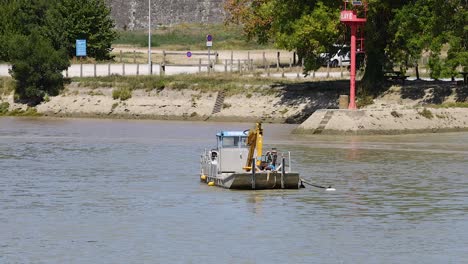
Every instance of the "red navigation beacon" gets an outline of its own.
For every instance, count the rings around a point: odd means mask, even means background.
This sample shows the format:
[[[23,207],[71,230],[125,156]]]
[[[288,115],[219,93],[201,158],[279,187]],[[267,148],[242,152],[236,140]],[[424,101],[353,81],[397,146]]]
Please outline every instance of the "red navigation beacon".
[[[356,53],[364,53],[364,26],[367,20],[367,1],[344,1],[344,10],[341,11],[340,20],[343,23],[351,27],[351,57],[350,80],[350,98],[349,109],[356,109],[355,96],[355,88],[356,66]],[[360,37],[357,38],[358,33]]]

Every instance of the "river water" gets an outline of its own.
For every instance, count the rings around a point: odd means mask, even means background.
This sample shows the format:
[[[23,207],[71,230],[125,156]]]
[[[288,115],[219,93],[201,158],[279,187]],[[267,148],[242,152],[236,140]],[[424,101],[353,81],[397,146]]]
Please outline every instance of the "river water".
[[[338,190],[330,193],[316,188],[295,190],[235,191],[212,187],[199,182],[199,155],[206,148],[214,146],[216,132],[222,129],[249,129],[253,124],[222,123],[73,119],[0,118],[0,263],[468,263],[468,133],[460,133],[367,137],[296,136],[288,134],[294,126],[265,124],[265,143],[282,151],[292,151],[294,169],[315,184],[332,185]]]

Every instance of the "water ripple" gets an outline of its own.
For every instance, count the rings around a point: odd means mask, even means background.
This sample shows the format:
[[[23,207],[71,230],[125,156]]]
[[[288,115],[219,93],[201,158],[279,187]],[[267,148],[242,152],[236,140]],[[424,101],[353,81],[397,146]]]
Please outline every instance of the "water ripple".
[[[267,147],[275,146],[282,152],[291,151],[293,169],[312,182],[322,185],[333,185],[338,191],[328,192],[313,188],[294,190],[234,191],[208,187],[198,181],[199,155],[201,151],[214,145],[214,133],[222,129],[244,129],[251,124],[195,123],[179,122],[69,119],[47,120],[0,119],[0,262],[5,263],[299,263],[462,263],[468,256],[465,249],[468,244],[468,180],[467,176],[468,133],[459,133],[378,137],[316,137],[289,135],[292,126],[266,125],[265,140]]]

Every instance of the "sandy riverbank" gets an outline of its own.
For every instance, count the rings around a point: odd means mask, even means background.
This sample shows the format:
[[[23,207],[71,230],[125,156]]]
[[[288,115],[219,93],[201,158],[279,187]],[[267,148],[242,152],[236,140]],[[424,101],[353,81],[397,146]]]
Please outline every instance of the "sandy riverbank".
[[[220,103],[219,112],[213,113],[219,92],[204,92],[188,89],[165,89],[147,91],[143,89],[132,90],[132,98],[124,101],[112,98],[113,88],[85,88],[76,83],[70,84],[60,96],[50,97],[49,102],[44,102],[36,107],[37,112],[45,116],[146,119],[173,120],[254,122],[258,121],[276,123],[292,123],[301,124],[295,132],[311,134],[390,134],[468,130],[468,108],[432,108],[433,104],[453,102],[467,102],[467,87],[447,83],[425,82],[411,82],[403,87],[393,86],[368,106],[357,111],[337,110],[339,95],[347,93],[347,81],[320,82],[287,84],[282,86],[266,85],[251,90],[247,87],[240,93],[226,96]],[[21,108],[26,109],[25,105],[13,103],[13,95],[1,98],[10,103],[10,110]]]
[[[112,99],[113,88],[97,88],[93,89],[80,87],[78,83],[71,83],[61,95],[53,97],[48,101],[36,106],[37,112],[45,116],[64,117],[128,118],[133,119],[191,120],[196,121],[206,120],[215,121],[232,121],[251,122],[258,121],[276,123],[300,123],[318,109],[336,107],[338,98],[342,91],[338,89],[331,89],[326,92],[321,88],[315,87],[319,84],[314,84],[313,89],[308,89],[309,86],[301,84],[293,84],[287,87],[272,87],[267,85],[253,89],[246,88],[244,93],[239,93],[235,95],[227,95],[221,103],[220,111],[214,114],[213,111],[219,92],[203,92],[187,89],[180,90],[167,88],[160,91],[156,90],[147,91],[142,89],[134,90],[130,99],[124,101]],[[18,108],[26,109],[25,105],[14,103],[12,94],[2,100],[10,102],[10,111]]]
[[[468,108],[441,108],[441,104],[467,102],[468,94],[468,87],[455,85],[451,83],[413,81],[404,86],[393,86],[380,96],[374,100],[374,103],[358,110],[343,110],[323,109],[315,112],[295,130],[296,133],[315,134],[400,134],[410,133],[445,132],[468,131]]]
[[[375,109],[353,110],[318,110],[295,130],[295,133],[316,134],[357,134],[361,135],[376,134],[381,134],[385,135],[415,133],[440,132],[447,132],[468,131],[468,108],[462,108],[438,109],[430,108],[418,108],[414,109]]]

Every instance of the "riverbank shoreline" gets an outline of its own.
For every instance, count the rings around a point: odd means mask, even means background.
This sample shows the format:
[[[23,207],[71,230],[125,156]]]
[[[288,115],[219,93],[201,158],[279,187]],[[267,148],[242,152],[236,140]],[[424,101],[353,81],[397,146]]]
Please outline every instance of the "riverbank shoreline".
[[[211,88],[201,88],[199,84],[170,82],[164,88],[146,89],[128,89],[129,97],[124,100],[115,97],[116,90],[125,89],[115,85],[106,88],[102,83],[90,84],[92,88],[87,87],[77,82],[69,84],[59,96],[51,96],[45,101],[35,107],[38,113],[45,116],[60,117],[126,118],[131,119],[154,119],[169,120],[251,122],[282,123],[299,124],[318,109],[336,107],[339,95],[345,93],[347,81],[302,83],[263,81],[258,84],[242,84],[235,86],[223,84],[221,80]],[[14,103],[13,95],[3,97],[3,101],[8,102],[10,111],[17,109],[27,110],[27,105]]]
[[[86,118],[129,119],[224,122],[254,122],[299,124],[294,132],[299,134],[382,135],[468,131],[468,108],[441,108],[442,104],[461,102],[462,106],[467,103],[467,88],[444,82],[411,82],[403,87],[399,86],[392,86],[380,96],[374,99],[373,103],[358,110],[338,110],[339,97],[347,92],[347,80],[335,81],[303,83],[264,84],[253,86],[243,85],[232,90],[214,89],[196,89],[189,86],[183,89],[167,87],[160,89],[138,89],[130,90],[130,98],[123,100],[115,97],[114,92],[119,87],[87,87],[78,82],[70,83],[60,95],[52,97],[34,108],[38,115],[61,118]],[[9,103],[9,110],[14,112],[27,111],[28,105],[15,103],[12,94],[0,98],[0,102]]]
[[[414,109],[374,109],[352,110],[339,110],[325,109],[317,111],[295,129],[292,133],[301,134],[348,135],[387,135],[410,134],[468,131],[468,109],[464,108],[439,109],[433,108],[416,108]]]

